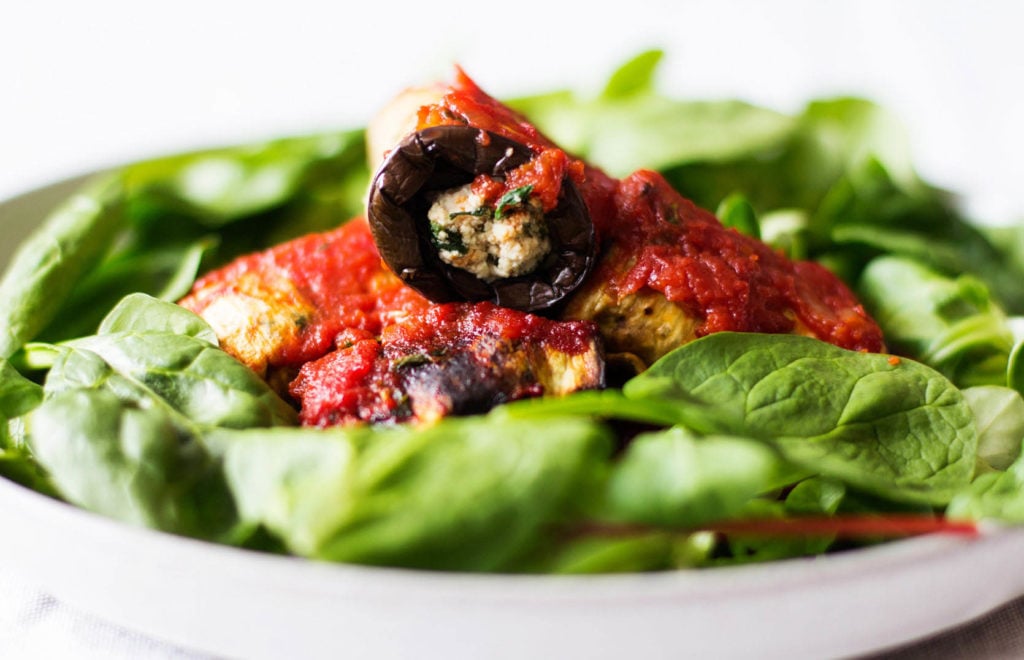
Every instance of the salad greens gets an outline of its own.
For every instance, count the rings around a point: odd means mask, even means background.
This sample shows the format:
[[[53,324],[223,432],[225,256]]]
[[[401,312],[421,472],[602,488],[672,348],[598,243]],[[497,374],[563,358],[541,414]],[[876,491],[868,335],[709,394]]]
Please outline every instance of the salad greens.
[[[977,432],[971,410],[958,389],[932,369],[912,360],[893,360],[886,355],[851,352],[814,339],[792,335],[761,336],[741,333],[715,333],[678,349],[624,385],[625,395],[640,389],[647,396],[669,396],[679,390],[712,406],[725,422],[747,437],[764,437],[792,463],[814,473],[834,477],[850,485],[895,499],[941,505],[970,481],[977,452]]]
[[[618,176],[640,167],[657,169],[685,195],[716,212],[727,226],[764,240],[795,258],[818,260],[844,278],[883,327],[891,355],[856,353],[800,336],[717,333],[683,346],[618,388],[512,402],[483,415],[447,419],[429,428],[299,429],[293,407],[222,349],[207,322],[175,304],[199,274],[244,254],[311,231],[324,230],[360,213],[369,176],[360,129],[168,156],[102,174],[61,205],[19,249],[0,284],[0,474],[48,495],[126,522],[243,547],[333,561],[447,570],[581,573],[714,566],[816,554],[877,541],[877,536],[844,537],[844,521],[924,516],[936,521],[1024,521],[1024,227],[983,229],[959,212],[953,197],[916,177],[899,122],[872,102],[851,98],[815,100],[794,116],[735,100],[695,101],[666,97],[654,84],[661,53],[651,50],[624,64],[594,98],[562,91],[509,101],[563,146]],[[764,534],[770,523],[816,524],[813,534]]]

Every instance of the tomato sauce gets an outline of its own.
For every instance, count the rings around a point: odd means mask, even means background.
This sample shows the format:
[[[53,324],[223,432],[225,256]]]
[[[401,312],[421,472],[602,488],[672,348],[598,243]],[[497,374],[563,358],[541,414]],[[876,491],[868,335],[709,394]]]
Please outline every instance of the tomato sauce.
[[[594,350],[598,329],[586,321],[558,322],[485,302],[440,304],[428,307],[423,313],[385,327],[379,338],[360,330],[348,330],[339,335],[338,350],[303,365],[290,387],[290,394],[301,403],[300,420],[304,425],[321,427],[362,422],[430,421],[450,413],[484,412],[497,403],[544,394],[544,387],[531,366],[532,360],[545,351],[553,350],[575,355]]]
[[[616,197],[617,220],[603,229],[614,246],[614,259],[604,259],[596,276],[621,297],[646,288],[656,290],[701,320],[698,336],[725,330],[782,333],[794,331],[798,319],[819,338],[849,349],[875,351],[883,350],[882,333],[848,289],[835,275],[813,262],[793,262],[761,241],[722,226],[715,216],[678,194],[657,172],[639,171],[621,181]]]
[[[499,189],[491,189],[490,199],[496,199],[506,192],[523,185],[534,184],[534,194],[543,195],[545,211],[554,207],[563,176],[567,174],[580,191],[600,233],[601,219],[611,219],[613,212],[613,198],[616,182],[599,169],[568,155],[518,113],[498,101],[479,88],[463,71],[457,70],[455,79],[449,91],[438,103],[420,108],[417,119],[417,130],[440,125],[468,125],[483,129],[516,141],[530,148],[540,156],[514,171],[508,178],[508,184]]]
[[[582,171],[581,161],[571,159],[561,150],[552,148],[541,151],[534,158],[509,172],[500,181],[487,175],[478,175],[472,183],[472,191],[483,199],[484,203],[491,206],[504,195],[514,190],[527,186],[531,187],[531,196],[539,200],[544,212],[549,212],[557,206],[563,179],[568,174],[571,178],[579,175]]]
[[[536,170],[521,179],[550,186],[560,171],[567,171],[585,199],[599,240],[605,251],[600,268],[592,277],[608,282],[613,293],[622,296],[645,289],[656,290],[700,320],[699,335],[725,330],[782,333],[795,331],[800,323],[819,338],[852,350],[883,351],[882,332],[842,282],[825,268],[811,262],[792,262],[763,243],[722,226],[715,216],[679,195],[659,174],[643,170],[619,181],[576,159],[564,170],[545,166],[538,157],[528,164]],[[543,156],[558,147],[521,116],[485,93],[460,70],[448,93],[437,104],[420,108],[417,128],[446,124],[470,124],[521,142]]]
[[[208,295],[191,297],[182,303],[201,314],[202,301],[232,292],[240,276],[254,273],[270,282],[284,282],[307,304],[287,308],[309,310],[308,318],[295,319],[297,339],[275,347],[268,363],[276,367],[301,367],[289,390],[302,404],[300,416],[303,424],[320,426],[366,422],[424,419],[469,409],[483,401],[493,403],[543,393],[543,387],[531,373],[531,351],[556,351],[573,357],[599,346],[597,326],[588,321],[555,321],[486,303],[433,304],[400,281],[382,262],[366,221],[358,218],[333,231],[311,235],[236,261],[198,281],[194,290]],[[499,180],[482,175],[473,182],[474,190],[492,204],[508,192],[528,185],[547,211],[555,206],[565,176],[575,183],[587,204],[603,253],[589,279],[617,299],[644,291],[657,291],[698,322],[698,336],[720,331],[805,332],[848,349],[883,351],[882,333],[840,279],[816,263],[791,261],[760,241],[723,227],[716,217],[679,195],[659,174],[643,170],[619,181],[561,150],[518,114],[490,97],[459,71],[456,82],[439,103],[419,109],[419,128],[466,123],[528,145],[536,156]]]
[[[570,355],[577,355],[592,349],[596,328],[592,323],[584,321],[555,321],[538,316],[484,302],[474,303],[449,303],[432,306],[421,315],[409,318],[402,323],[389,326],[383,330],[381,339],[393,356],[412,354],[428,354],[462,344],[467,340],[485,336],[513,344],[529,344],[545,350],[549,349]]]
[[[290,282],[309,303],[313,310],[308,318],[301,319],[299,341],[283,345],[271,359],[272,366],[296,366],[320,357],[334,348],[336,340],[346,330],[359,330],[378,336],[384,326],[411,315],[422,313],[431,303],[417,292],[407,286],[383,265],[367,223],[362,219],[355,219],[335,230],[304,236],[266,251],[242,258],[198,280],[193,291],[215,288],[220,294],[232,293],[234,281],[246,273],[259,273],[270,279],[282,279]],[[200,313],[193,305],[186,305]]]

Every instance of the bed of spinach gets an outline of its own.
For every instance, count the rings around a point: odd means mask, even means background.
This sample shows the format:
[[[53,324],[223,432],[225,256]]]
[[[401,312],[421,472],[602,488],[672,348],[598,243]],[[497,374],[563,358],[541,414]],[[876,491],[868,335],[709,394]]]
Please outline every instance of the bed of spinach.
[[[368,176],[360,129],[156,159],[100,175],[62,205],[17,252],[0,284],[0,474],[46,494],[130,523],[229,544],[332,561],[469,571],[590,572],[650,570],[768,560],[823,552],[837,545],[833,535],[776,538],[711,532],[724,521],[903,513],[1024,522],[1024,352],[1018,316],[1024,312],[1024,229],[979,229],[958,211],[951,196],[917,179],[897,122],[880,108],[861,99],[821,99],[793,117],[737,101],[685,101],[664,96],[653,83],[661,53],[652,50],[625,64],[593,99],[564,91],[510,101],[565,146],[620,176],[637,167],[657,168],[685,194],[718,213],[725,223],[800,258],[818,259],[846,279],[883,326],[892,355],[857,354],[803,337],[718,333],[681,347],[619,389],[508,403],[485,415],[446,420],[431,428],[301,429],[291,406],[220,349],[205,321],[174,304],[198,274],[241,254],[311,231],[329,228],[360,212]]]

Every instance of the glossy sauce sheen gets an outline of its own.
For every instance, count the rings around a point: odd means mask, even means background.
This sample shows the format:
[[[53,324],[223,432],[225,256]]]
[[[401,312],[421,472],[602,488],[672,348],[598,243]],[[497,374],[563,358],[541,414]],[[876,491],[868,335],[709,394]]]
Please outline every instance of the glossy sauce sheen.
[[[300,402],[302,423],[319,426],[365,422],[432,421],[451,413],[481,412],[500,402],[545,393],[545,383],[559,393],[602,386],[604,379],[601,340],[592,316],[586,314],[558,321],[485,303],[432,304],[384,267],[366,221],[357,218],[334,231],[308,236],[240,260],[201,279],[182,304],[200,314],[220,298],[229,299],[219,319],[227,326],[225,349],[254,368],[298,372],[288,390]],[[841,281],[817,263],[792,262],[763,243],[722,226],[714,215],[683,198],[657,173],[642,170],[620,181],[566,154],[519,115],[491,98],[462,74],[438,103],[419,108],[419,129],[440,125],[470,125],[515,140],[537,155],[501,180],[478,176],[473,188],[490,202],[526,184],[547,209],[555,205],[563,178],[572,180],[584,198],[602,249],[597,266],[582,289],[610,301],[611,310],[635,294],[655,292],[683,314],[663,323],[695,322],[695,336],[726,330],[780,333],[801,332],[846,348],[871,351],[884,349],[881,332]],[[651,342],[642,329],[637,341]],[[232,329],[234,310],[242,317]]]
[[[604,252],[592,277],[619,298],[645,289],[656,291],[698,320],[697,336],[724,330],[779,333],[805,329],[818,338],[852,350],[881,351],[885,347],[880,329],[838,277],[814,262],[794,262],[759,241],[722,226],[715,216],[679,195],[657,172],[639,171],[618,182],[594,167],[575,161],[571,174],[585,199]],[[422,107],[418,116],[420,129],[439,124],[467,123],[519,141],[540,153],[553,147],[553,143],[519,115],[486,94],[460,71],[449,92],[435,105]]]
[[[525,145],[539,155],[520,168],[521,172],[512,175],[504,191],[529,183],[536,184],[535,193],[544,194],[545,210],[553,206],[563,174],[567,174],[580,190],[596,225],[613,214],[613,200],[615,181],[600,170],[568,155],[549,139],[538,131],[527,119],[488,95],[459,69],[450,91],[436,104],[421,107],[417,117],[417,130],[444,125],[467,125],[496,133]]]
[[[197,281],[192,294],[181,303],[201,315],[206,303],[215,297],[233,293],[235,281],[244,273],[255,273],[267,280],[281,279],[290,283],[309,304],[313,312],[294,321],[299,325],[299,342],[282,344],[270,360],[270,366],[297,366],[322,356],[334,348],[336,340],[347,330],[360,330],[375,336],[387,325],[399,319],[421,313],[432,304],[402,282],[383,266],[366,222],[361,219],[355,219],[335,230],[302,237],[263,252],[243,257]]]
[[[619,264],[603,263],[606,273],[598,273],[619,296],[634,293],[645,287],[661,292],[668,299],[703,319],[697,335],[729,330],[786,333],[794,331],[796,318],[819,338],[848,349],[878,351],[883,347],[881,330],[840,280],[816,262],[793,262],[760,241],[723,226],[715,216],[682,197],[657,173],[640,170],[621,181],[616,197],[617,218],[629,218],[629,222],[615,222],[604,230],[616,246]]]
[[[579,387],[597,387],[603,383],[597,328],[588,321],[556,321],[484,302],[433,304],[403,283],[383,265],[365,220],[355,219],[336,230],[299,238],[264,252],[244,257],[200,279],[182,305],[202,315],[216,302],[235,297],[269,303],[263,320],[243,315],[233,320],[241,327],[272,320],[273,328],[282,327],[281,316],[295,333],[273,333],[276,341],[270,346],[253,341],[244,333],[221,336],[223,348],[254,368],[265,363],[272,370],[299,370],[287,390],[301,404],[300,419],[304,425],[325,426],[366,422],[431,421],[453,412],[481,412],[500,402],[544,394],[547,390],[541,375],[551,359],[576,367]],[[238,283],[254,277],[268,287],[254,291]],[[285,287],[292,295],[280,297],[275,288]],[[290,304],[274,306],[283,298]]]
[[[555,351],[572,357],[594,350],[596,330],[588,321],[559,322],[482,302],[478,303],[452,303],[430,306],[422,314],[385,327],[379,338],[360,330],[348,330],[339,337],[339,350],[303,365],[289,392],[302,403],[300,419],[304,425],[323,426],[369,422],[433,421],[451,413],[484,412],[498,403],[545,394],[545,386],[533,371],[538,359]]]

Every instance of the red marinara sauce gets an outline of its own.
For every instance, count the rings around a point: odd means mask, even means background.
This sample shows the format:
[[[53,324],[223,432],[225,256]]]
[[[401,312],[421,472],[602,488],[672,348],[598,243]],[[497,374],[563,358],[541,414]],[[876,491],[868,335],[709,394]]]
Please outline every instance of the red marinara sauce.
[[[305,425],[321,427],[366,422],[428,421],[434,417],[453,413],[481,412],[498,403],[545,394],[545,386],[534,370],[538,357],[551,351],[573,356],[596,350],[597,327],[585,321],[555,321],[486,302],[470,303],[434,304],[419,314],[385,327],[379,338],[359,330],[347,330],[339,336],[338,349],[322,358],[306,363],[290,386],[290,394],[301,402],[300,421]]]
[[[508,175],[505,182],[474,182],[474,191],[492,202],[506,192],[525,185],[534,185],[533,193],[541,199],[546,211],[555,206],[562,179],[566,174],[578,188],[599,231],[599,218],[610,218],[614,212],[612,202],[616,182],[601,170],[567,154],[522,116],[486,93],[458,67],[455,78],[448,91],[438,103],[421,107],[417,119],[417,130],[439,125],[470,125],[516,141],[530,148],[538,156]]]
[[[713,214],[700,208],[674,190],[660,174],[641,170],[620,181],[616,197],[616,219],[602,228],[613,247],[610,258],[603,259],[595,278],[606,283],[620,297],[646,288],[653,289],[702,320],[697,335],[729,330],[774,333],[794,332],[799,321],[817,337],[848,349],[878,352],[884,348],[881,330],[839,278],[815,262],[794,262],[760,241],[723,226]]]
[[[366,221],[358,217],[334,230],[301,237],[262,252],[243,257],[197,281],[192,294],[182,304],[201,314],[205,306],[220,296],[238,292],[237,282],[245,275],[254,275],[266,282],[284,282],[301,296],[310,310],[309,315],[296,321],[300,324],[297,341],[281,344],[269,362],[274,366],[296,366],[321,357],[334,348],[336,339],[346,330],[358,330],[377,336],[385,326],[408,316],[422,313],[431,303],[417,292],[408,287],[383,264]]]
[[[813,262],[793,262],[760,241],[723,227],[714,215],[681,196],[658,173],[640,170],[619,182],[599,169],[570,157],[567,170],[587,204],[599,240],[605,251],[593,279],[607,283],[620,297],[646,288],[658,291],[702,322],[698,335],[724,330],[785,333],[802,330],[799,323],[818,338],[852,350],[884,351],[882,332],[845,285],[832,273]],[[439,102],[419,109],[418,129],[438,125],[469,124],[523,143],[542,156],[559,148],[521,115],[482,91],[465,73],[458,69],[452,85]],[[508,184],[501,192],[517,186]],[[543,160],[537,157],[527,165]]]
[[[514,345],[526,344],[545,350],[549,349],[570,355],[577,355],[591,349],[596,331],[592,323],[584,321],[555,321],[532,314],[498,306],[487,301],[475,303],[448,303],[431,306],[422,314],[385,328],[380,339],[392,357],[419,353],[428,354],[450,347],[456,347],[468,340],[487,337]]]
[[[297,378],[290,384],[289,393],[300,402],[300,422],[305,426],[323,427],[368,422],[386,421],[394,418],[400,401],[400,387],[395,372],[382,365],[380,342],[369,332],[351,329],[342,332],[338,337],[338,348],[322,357],[305,363],[300,370]]]

